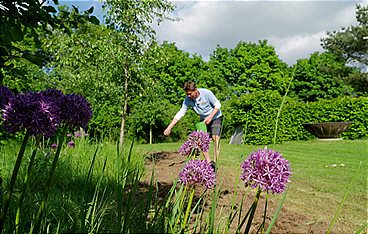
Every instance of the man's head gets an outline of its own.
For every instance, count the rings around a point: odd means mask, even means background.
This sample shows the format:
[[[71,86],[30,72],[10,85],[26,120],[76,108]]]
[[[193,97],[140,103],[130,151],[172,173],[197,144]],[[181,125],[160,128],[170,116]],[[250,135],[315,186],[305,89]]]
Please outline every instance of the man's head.
[[[191,82],[187,82],[184,84],[184,88],[183,88],[186,94],[189,98],[194,99],[198,97],[199,95],[199,93],[196,87],[196,84],[194,82],[190,81]]]

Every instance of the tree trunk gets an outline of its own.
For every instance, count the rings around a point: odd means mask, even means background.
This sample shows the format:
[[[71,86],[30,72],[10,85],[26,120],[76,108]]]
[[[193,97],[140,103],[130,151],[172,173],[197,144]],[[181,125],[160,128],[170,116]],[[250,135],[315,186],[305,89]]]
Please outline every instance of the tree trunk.
[[[124,67],[125,82],[124,85],[124,104],[122,117],[120,135],[119,144],[119,148],[122,149],[124,144],[124,133],[125,127],[126,117],[128,102],[128,85],[130,78],[129,69],[127,64],[125,64]]]
[[[152,144],[153,140],[152,126],[151,124],[150,126],[150,133],[149,140],[149,144]]]

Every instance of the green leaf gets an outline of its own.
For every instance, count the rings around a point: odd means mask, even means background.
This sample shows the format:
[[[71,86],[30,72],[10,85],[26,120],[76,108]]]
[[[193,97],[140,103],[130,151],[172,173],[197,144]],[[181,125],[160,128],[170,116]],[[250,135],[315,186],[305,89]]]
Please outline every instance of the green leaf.
[[[94,16],[90,16],[88,20],[90,22],[94,24],[99,25],[100,23],[99,19],[98,18]]]
[[[88,10],[84,11],[89,14],[92,14],[94,10],[94,6],[90,7]]]
[[[53,6],[47,5],[48,6],[43,6],[43,10],[44,8],[47,12],[56,13],[57,12],[55,8]]]

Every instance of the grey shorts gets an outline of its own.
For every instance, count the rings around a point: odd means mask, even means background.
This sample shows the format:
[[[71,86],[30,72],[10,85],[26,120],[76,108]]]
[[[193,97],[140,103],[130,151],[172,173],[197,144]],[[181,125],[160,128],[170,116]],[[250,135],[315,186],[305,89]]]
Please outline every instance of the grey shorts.
[[[215,135],[220,136],[222,124],[222,120],[220,116],[219,118],[217,118],[211,121],[207,126],[207,132],[209,132],[211,136]]]

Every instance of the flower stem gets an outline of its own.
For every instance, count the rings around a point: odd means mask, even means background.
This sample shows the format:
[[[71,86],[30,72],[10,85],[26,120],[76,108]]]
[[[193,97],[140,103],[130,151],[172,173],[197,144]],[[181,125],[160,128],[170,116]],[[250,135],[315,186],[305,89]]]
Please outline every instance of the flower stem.
[[[29,179],[34,162],[35,157],[38,147],[38,145],[40,141],[40,136],[38,136],[36,140],[36,146],[34,150],[32,152],[31,157],[29,162],[26,177],[25,175],[22,191],[19,200],[19,204],[17,210],[15,222],[16,227],[15,234],[20,233],[19,231],[20,215],[24,199],[25,193],[26,195],[27,188],[29,185]]]
[[[260,230],[262,234],[263,232],[264,234],[265,226],[267,212],[268,202],[269,194],[267,191],[266,196],[264,209],[263,216],[263,221],[262,223],[257,231],[258,234],[259,232]]]
[[[193,189],[195,188],[191,188],[190,198],[189,199],[186,211],[182,225],[182,230],[184,231],[185,229],[189,214],[191,209],[191,205],[193,200],[195,190]]]
[[[261,189],[259,189],[258,188],[257,193],[251,208],[251,212],[249,217],[247,225],[245,229],[244,233],[249,233],[252,221],[256,210],[259,199],[261,193]]]
[[[15,185],[16,180],[23,156],[24,156],[25,149],[30,136],[29,132],[27,130],[18,154],[16,162],[14,166],[12,175],[8,190],[8,191],[4,200],[2,211],[0,219],[0,233],[2,233],[4,226],[7,213],[10,203]]]

